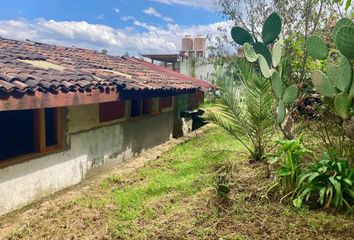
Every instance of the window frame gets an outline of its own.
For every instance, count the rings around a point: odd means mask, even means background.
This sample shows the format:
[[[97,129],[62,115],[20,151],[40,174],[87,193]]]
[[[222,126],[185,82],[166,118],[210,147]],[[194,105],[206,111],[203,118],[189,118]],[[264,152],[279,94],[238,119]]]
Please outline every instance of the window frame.
[[[46,137],[45,114],[45,109],[32,109],[33,113],[34,121],[34,136],[33,140],[35,143],[35,152],[31,152],[6,159],[0,161],[0,169],[29,160],[35,158],[39,157],[62,150],[64,147],[63,135],[62,112],[62,108],[54,108],[55,112],[54,124],[55,126],[55,135],[57,144],[50,146],[46,146]]]

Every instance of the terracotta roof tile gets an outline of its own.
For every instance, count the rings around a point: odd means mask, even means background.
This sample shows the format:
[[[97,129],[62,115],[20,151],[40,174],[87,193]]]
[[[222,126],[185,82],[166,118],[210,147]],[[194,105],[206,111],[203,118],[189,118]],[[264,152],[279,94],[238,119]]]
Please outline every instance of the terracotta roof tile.
[[[25,92],[41,91],[46,92],[90,91],[92,89],[98,89],[117,88],[121,91],[128,91],[132,90],[141,91],[171,90],[179,92],[184,91],[191,91],[200,88],[204,89],[213,87],[206,82],[187,77],[181,74],[164,70],[158,66],[151,66],[147,63],[137,59],[116,57],[102,54],[95,51],[77,48],[64,47],[27,41],[20,41],[5,39],[0,39],[0,93]]]

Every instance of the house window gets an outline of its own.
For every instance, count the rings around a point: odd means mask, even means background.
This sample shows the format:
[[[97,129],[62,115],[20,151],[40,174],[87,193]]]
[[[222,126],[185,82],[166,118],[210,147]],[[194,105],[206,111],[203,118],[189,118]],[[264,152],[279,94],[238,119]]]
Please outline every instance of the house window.
[[[145,115],[150,114],[151,112],[152,102],[151,98],[144,98],[142,101],[142,114]]]
[[[142,103],[141,99],[132,99],[131,102],[131,117],[136,117],[141,115],[142,111]]]
[[[161,97],[160,100],[160,109],[162,109],[171,108],[173,103],[173,99],[172,96],[168,96],[166,97]]]
[[[13,111],[6,111],[0,112],[0,126],[2,126],[0,133],[0,167],[5,160],[10,159],[22,159],[27,157],[31,154],[37,154],[46,153],[61,147],[60,116],[60,109],[51,108],[49,109],[27,110]]]
[[[125,101],[116,101],[114,102],[100,103],[99,106],[99,118],[100,122],[107,122],[111,121],[125,118]]]
[[[34,129],[34,118],[33,111],[29,110],[23,111],[10,111],[0,112],[0,124],[1,128],[0,135],[0,160],[14,157],[20,155],[28,153],[35,152]]]
[[[131,117],[137,117],[143,115],[147,115],[151,113],[152,111],[152,102],[151,98],[144,98],[142,99],[132,99],[131,102]]]

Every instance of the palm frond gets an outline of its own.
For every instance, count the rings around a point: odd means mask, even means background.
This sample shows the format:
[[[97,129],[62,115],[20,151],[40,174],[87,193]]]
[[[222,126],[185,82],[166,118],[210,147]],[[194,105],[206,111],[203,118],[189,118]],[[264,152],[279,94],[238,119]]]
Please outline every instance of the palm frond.
[[[214,81],[217,85],[219,89],[219,102],[213,112],[207,113],[207,120],[220,126],[242,143],[250,153],[255,160],[260,160],[263,156],[266,149],[275,131],[275,124],[273,112],[274,106],[274,100],[269,81],[258,74],[254,72],[250,64],[240,60],[239,63],[232,72],[226,72],[221,69],[214,76]]]

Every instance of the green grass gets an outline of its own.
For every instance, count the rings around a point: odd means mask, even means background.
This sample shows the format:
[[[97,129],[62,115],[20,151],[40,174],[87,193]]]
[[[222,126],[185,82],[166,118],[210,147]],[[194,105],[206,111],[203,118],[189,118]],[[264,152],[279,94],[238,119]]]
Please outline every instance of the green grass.
[[[226,148],[240,149],[242,147],[230,137],[220,130],[214,128],[208,133],[207,138],[212,141],[206,141],[206,135],[199,138],[195,138],[182,145],[176,147],[164,154],[160,160],[149,164],[135,174],[135,178],[140,179],[140,181],[122,188],[114,190],[111,195],[118,207],[117,219],[116,220],[118,230],[124,231],[125,221],[133,221],[140,217],[143,212],[151,219],[154,213],[150,210],[146,211],[146,204],[154,201],[166,195],[174,194],[174,198],[178,200],[191,196],[204,188],[211,187],[214,181],[215,171],[216,167],[224,162],[231,153],[227,152],[220,154],[210,154],[207,149],[207,145],[218,145],[219,147]],[[171,208],[171,205],[166,208]]]
[[[70,200],[55,204],[44,211],[34,211],[32,217],[26,220],[25,226],[17,230],[9,239],[351,239],[354,235],[354,217],[332,212],[324,211],[295,210],[291,204],[285,205],[262,197],[265,187],[272,180],[266,178],[264,164],[249,164],[246,153],[241,145],[219,128],[214,127],[183,144],[173,147],[159,158],[149,162],[143,167],[127,175],[112,175],[98,182],[80,195]],[[228,199],[219,198],[213,185],[216,178],[231,162],[233,166],[228,174],[231,190]]]

